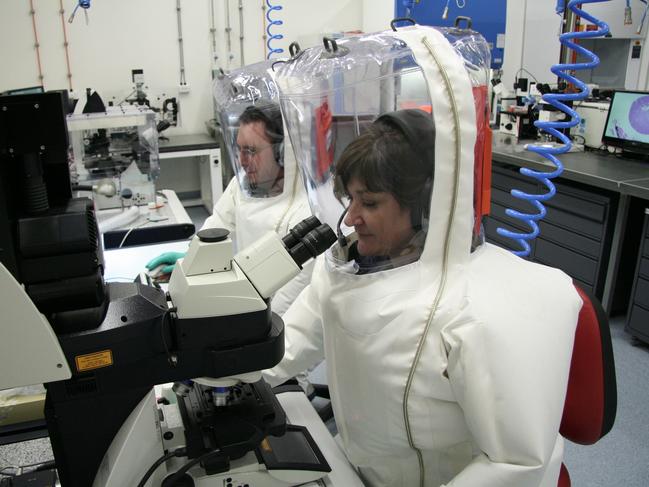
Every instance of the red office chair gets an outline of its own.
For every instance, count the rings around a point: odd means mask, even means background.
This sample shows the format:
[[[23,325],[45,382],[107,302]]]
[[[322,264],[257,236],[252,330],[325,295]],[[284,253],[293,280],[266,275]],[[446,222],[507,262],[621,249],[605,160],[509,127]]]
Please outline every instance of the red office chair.
[[[579,315],[575,338],[566,398],[560,430],[561,436],[573,442],[585,445],[593,444],[608,433],[613,425],[616,413],[617,398],[614,360],[608,319],[599,301],[590,293],[575,285],[584,303]],[[562,464],[559,478],[558,487],[570,487],[571,483],[569,474],[564,464]]]

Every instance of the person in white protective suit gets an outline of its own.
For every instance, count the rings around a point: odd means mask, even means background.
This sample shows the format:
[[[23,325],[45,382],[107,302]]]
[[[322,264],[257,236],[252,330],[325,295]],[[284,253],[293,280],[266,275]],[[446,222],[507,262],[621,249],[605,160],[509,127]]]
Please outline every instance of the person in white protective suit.
[[[410,28],[338,41],[337,50],[308,49],[281,68],[277,78],[287,125],[298,154],[316,216],[339,229],[339,241],[317,262],[311,282],[285,314],[286,353],[281,363],[264,374],[272,386],[326,357],[328,379],[340,442],[349,460],[368,486],[456,486],[556,487],[563,453],[563,441],[558,432],[564,403],[574,335],[581,301],[569,277],[561,271],[526,261],[486,242],[472,250],[474,219],[473,190],[476,132],[475,76],[489,61],[476,62],[475,53],[488,52],[481,36],[418,26]],[[331,113],[332,124],[322,125],[323,113],[335,106],[351,113],[359,136],[341,151],[333,148],[334,157],[323,161],[318,140],[336,140],[346,117]],[[333,163],[333,176],[324,179],[320,168]],[[432,115],[408,108],[414,105],[432,110]],[[411,89],[421,81],[424,91]]]
[[[252,244],[269,231],[274,231],[282,237],[298,223],[311,215],[304,188],[298,172],[292,147],[285,136],[281,112],[277,100],[277,93],[270,62],[262,62],[235,70],[215,81],[215,101],[220,117],[224,140],[232,162],[235,175],[214,206],[212,215],[207,218],[202,228],[223,228],[228,229],[236,250],[240,250]],[[305,266],[301,273],[275,293],[271,301],[271,309],[281,316],[304,287],[308,284],[313,266],[312,262]],[[170,273],[176,260],[183,257],[183,253],[169,252],[155,258],[146,265],[150,270],[163,264],[167,266],[162,272]]]
[[[213,213],[205,222],[203,228],[221,227],[230,230],[236,248],[241,249],[251,245],[269,231],[274,231],[281,236],[286,235],[290,229],[311,214],[303,184],[296,166],[294,154],[284,135],[281,113],[278,105],[274,103],[263,103],[247,107],[239,117],[239,126],[231,136],[236,173],[215,205]],[[299,275],[277,291],[271,301],[272,310],[281,316],[310,280],[313,264],[307,264]]]

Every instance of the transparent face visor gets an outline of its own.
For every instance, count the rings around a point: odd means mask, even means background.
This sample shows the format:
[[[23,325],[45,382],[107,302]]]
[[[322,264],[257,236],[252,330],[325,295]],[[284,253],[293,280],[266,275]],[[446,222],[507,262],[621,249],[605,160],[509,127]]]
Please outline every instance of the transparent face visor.
[[[234,171],[243,192],[250,197],[263,198],[278,196],[284,191],[284,140],[283,125],[279,105],[272,103],[260,103],[256,105],[251,105],[240,111],[231,111],[224,114],[222,121],[224,140],[228,146]]]
[[[294,97],[289,94],[282,100],[292,141],[304,179],[313,212],[321,220],[337,230],[339,238],[330,255],[338,264],[351,266],[357,272],[369,272],[397,267],[418,260],[423,249],[430,210],[430,196],[432,188],[435,132],[431,114],[431,104],[421,70],[414,62],[410,53],[402,49],[403,54],[378,64],[363,64],[351,69],[350,57],[347,73],[316,79],[319,92]],[[389,49],[384,39],[377,39],[377,49]],[[395,39],[387,39],[391,45]]]
[[[282,92],[281,101],[289,133],[306,186],[313,214],[339,232],[339,240],[328,256],[354,273],[368,273],[402,266],[418,260],[423,250],[431,211],[430,204],[434,178],[434,157],[435,135],[431,102],[424,74],[414,60],[410,49],[400,40],[389,34],[383,33],[340,42],[338,56],[320,48],[308,49],[292,62],[281,68],[278,79]]]
[[[216,105],[224,139],[235,175],[242,191],[245,195],[255,198],[266,198],[281,195],[284,190],[284,131],[277,90],[272,74],[271,63],[263,62],[236,70],[222,77],[215,82],[214,89]]]

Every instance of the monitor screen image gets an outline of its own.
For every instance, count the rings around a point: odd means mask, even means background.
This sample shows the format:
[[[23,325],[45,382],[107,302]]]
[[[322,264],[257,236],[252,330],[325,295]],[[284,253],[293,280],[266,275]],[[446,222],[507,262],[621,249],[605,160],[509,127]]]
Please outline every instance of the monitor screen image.
[[[649,92],[616,91],[612,98],[602,140],[609,146],[622,147],[623,149],[636,150],[640,149],[645,150],[649,149]]]

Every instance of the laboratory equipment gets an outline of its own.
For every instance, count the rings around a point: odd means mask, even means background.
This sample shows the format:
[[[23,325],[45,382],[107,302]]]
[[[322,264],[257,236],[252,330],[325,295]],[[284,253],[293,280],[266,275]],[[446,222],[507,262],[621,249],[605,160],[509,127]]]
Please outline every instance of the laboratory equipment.
[[[66,117],[72,147],[73,161],[70,171],[74,187],[93,190],[93,197],[97,209],[119,208],[144,205],[155,201],[155,181],[159,174],[158,145],[158,133],[156,129],[156,115],[145,105],[120,105],[106,108],[106,112],[96,113],[73,114]]]
[[[602,146],[602,139],[610,105],[610,102],[600,101],[582,101],[574,107],[579,116],[579,124],[571,129],[571,136],[580,136],[574,140],[581,142],[579,137],[583,137],[583,142],[586,147],[597,149]]]
[[[649,92],[635,91],[616,91],[613,95],[603,131],[602,142],[608,146],[621,148],[624,154],[630,157],[646,157],[649,153]]]
[[[196,236],[167,293],[145,282],[105,283],[102,277],[104,262],[91,200],[72,197],[67,156],[68,142],[63,93],[0,97],[0,207],[1,249],[0,281],[2,308],[6,310],[0,343],[0,389],[45,382],[47,391],[45,415],[62,487],[115,486],[134,485],[149,474],[157,485],[168,475],[167,485],[174,485],[174,478],[196,476],[203,485],[223,485],[218,476],[205,482],[205,476],[229,471],[230,465],[248,451],[263,447],[261,440],[268,434],[281,436],[288,430],[287,442],[309,443],[316,461],[309,469],[294,461],[291,469],[279,456],[287,444],[286,440],[269,440],[270,445],[279,445],[275,455],[264,455],[265,475],[254,455],[256,475],[269,479],[262,485],[294,485],[325,475],[328,468],[308,435],[286,427],[285,415],[258,371],[278,363],[284,351],[282,320],[270,310],[266,297],[336,239],[332,231],[313,218],[297,226],[283,239],[274,234],[235,255],[227,231],[211,230]],[[178,380],[179,397],[194,397],[180,407],[183,428],[175,421],[175,442],[182,442],[175,456],[189,458],[180,465],[158,460],[164,456],[164,443],[174,434],[162,429],[152,390],[153,385]],[[213,306],[194,308],[195,296],[209,291]],[[209,428],[213,434],[191,434]]]

